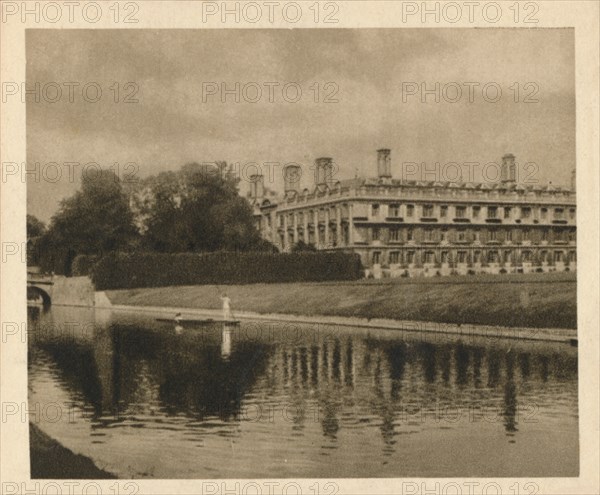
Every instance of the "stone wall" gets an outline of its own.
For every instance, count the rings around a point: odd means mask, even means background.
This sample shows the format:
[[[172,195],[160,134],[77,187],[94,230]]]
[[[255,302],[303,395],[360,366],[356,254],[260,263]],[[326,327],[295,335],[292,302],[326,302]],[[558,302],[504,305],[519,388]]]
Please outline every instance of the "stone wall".
[[[54,285],[52,289],[52,305],[78,306],[94,306],[94,287],[91,281],[88,277],[72,277],[54,276]]]

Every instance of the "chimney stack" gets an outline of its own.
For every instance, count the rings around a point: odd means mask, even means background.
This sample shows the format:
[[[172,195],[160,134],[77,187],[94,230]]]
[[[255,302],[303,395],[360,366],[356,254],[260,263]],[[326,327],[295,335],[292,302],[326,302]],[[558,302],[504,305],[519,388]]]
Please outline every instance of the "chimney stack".
[[[284,192],[287,193],[292,191],[297,192],[299,189],[300,181],[302,173],[300,165],[293,163],[285,166],[283,170],[284,184]]]
[[[508,153],[510,154],[506,154],[502,157],[501,176],[501,183],[516,183],[516,174],[515,155]]]
[[[316,170],[315,177],[316,185],[320,185],[325,184],[332,182],[333,176],[333,163],[332,158],[328,157],[322,157],[315,160]]]
[[[379,178],[392,178],[391,167],[391,150],[386,148],[382,148],[377,150],[377,170]]]
[[[251,198],[255,201],[261,201],[264,197],[264,176],[260,174],[255,174],[250,176],[251,186]]]
[[[575,192],[576,190],[576,169],[573,169],[571,173],[571,191]]]

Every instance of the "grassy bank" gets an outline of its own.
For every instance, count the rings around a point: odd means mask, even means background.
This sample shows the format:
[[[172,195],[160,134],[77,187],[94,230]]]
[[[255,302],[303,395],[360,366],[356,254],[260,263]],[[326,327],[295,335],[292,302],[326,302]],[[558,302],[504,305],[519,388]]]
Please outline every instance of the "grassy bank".
[[[31,479],[113,479],[117,477],[97,467],[92,460],[84,456],[78,455],[67,449],[45,434],[36,426],[30,423],[30,447]]]
[[[382,318],[449,323],[496,325],[515,327],[576,328],[576,276],[573,272],[517,275],[485,275],[458,277],[370,280],[352,282],[236,285],[232,286],[186,286],[107,291],[107,295],[113,304],[184,307],[203,309],[217,309],[221,306],[220,294],[225,291],[232,300],[233,309],[263,313],[281,313],[301,315],[320,315],[371,318]]]

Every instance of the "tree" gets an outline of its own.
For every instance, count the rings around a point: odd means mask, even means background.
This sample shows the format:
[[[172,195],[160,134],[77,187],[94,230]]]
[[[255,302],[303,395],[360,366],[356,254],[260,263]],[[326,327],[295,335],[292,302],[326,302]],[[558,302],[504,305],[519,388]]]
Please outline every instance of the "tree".
[[[142,227],[144,243],[149,249],[163,252],[210,251],[224,250],[235,251],[268,250],[274,249],[273,245],[262,240],[255,224],[250,204],[238,194],[238,180],[223,161],[212,165],[188,164],[176,172],[165,172],[148,179],[136,196],[136,206],[143,223]]]
[[[38,237],[44,233],[46,229],[46,225],[36,217],[34,215],[26,214],[26,226],[27,238],[29,239]]]
[[[119,178],[111,171],[104,170],[96,174],[82,177],[82,188],[71,197],[62,201],[59,211],[53,216],[48,230],[42,237],[39,248],[42,259],[42,265],[46,270],[70,275],[72,262],[76,255],[81,254],[102,255],[109,252],[129,249],[134,245],[137,235],[127,195],[123,191]]]
[[[28,266],[33,266],[39,264],[39,244],[41,236],[45,233],[46,229],[45,224],[33,215],[27,214],[26,217],[27,252],[27,262]]]

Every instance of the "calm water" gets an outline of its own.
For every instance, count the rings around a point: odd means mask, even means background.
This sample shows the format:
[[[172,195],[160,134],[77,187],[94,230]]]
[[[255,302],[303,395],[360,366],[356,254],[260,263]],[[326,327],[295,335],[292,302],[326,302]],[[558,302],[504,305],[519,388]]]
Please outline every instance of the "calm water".
[[[569,345],[450,337],[332,327],[286,326],[282,324],[245,324],[232,330],[218,326],[178,330],[149,316],[117,314],[81,309],[55,307],[47,312],[30,307],[30,328],[36,327],[29,340],[29,405],[41,404],[40,428],[72,451],[92,458],[97,465],[122,477],[191,478],[474,476],[578,476],[577,351]],[[59,415],[45,404],[58,404],[64,412]]]

